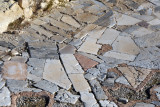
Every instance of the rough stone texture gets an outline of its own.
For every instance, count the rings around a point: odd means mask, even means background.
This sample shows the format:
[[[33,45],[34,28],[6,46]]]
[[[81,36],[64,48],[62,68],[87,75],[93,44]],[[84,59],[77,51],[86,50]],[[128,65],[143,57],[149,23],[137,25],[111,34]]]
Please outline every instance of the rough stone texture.
[[[91,81],[90,82],[91,87],[92,85],[92,89],[95,95],[96,99],[100,100],[104,100],[109,98],[105,95],[105,93],[101,87],[101,86],[97,80],[93,80]]]
[[[160,69],[160,60],[156,59],[160,56],[160,49],[156,47],[148,47],[150,48],[146,48],[142,50],[141,50],[140,54],[137,56],[134,62],[130,62],[129,65],[141,67],[151,69]]]
[[[123,14],[122,16],[117,19],[117,25],[133,25],[141,21],[141,20],[134,18],[130,16],[126,15]]]
[[[60,89],[54,99],[57,101],[68,103],[75,104],[79,98],[79,95],[74,95],[68,91],[67,91],[63,89],[61,89],[61,91]]]
[[[125,85],[129,85],[130,87],[130,85],[126,79],[126,78],[122,76],[118,78],[115,80],[115,82],[120,83]]]
[[[60,53],[63,54],[74,54],[76,49],[75,48],[75,47],[71,45],[68,45],[66,46],[60,50]]]
[[[11,104],[10,92],[7,87],[5,87],[1,89],[0,92],[0,106],[10,106]]]
[[[84,74],[69,74],[69,77],[73,85],[74,89],[78,92],[91,91],[90,87],[88,83],[85,79],[83,75]]]
[[[97,62],[90,59],[80,54],[75,54],[75,56],[78,61],[84,70],[85,71],[97,65],[98,63]]]
[[[97,39],[99,39],[103,33],[105,31],[106,27],[97,26],[97,27],[88,33],[89,37]]]
[[[135,103],[137,104],[133,107],[154,107],[156,106],[152,104],[142,103],[144,102],[140,103]]]
[[[118,71],[119,69],[122,73],[133,87],[136,88],[146,77],[150,72],[151,70],[140,68],[136,68],[136,69],[133,67],[118,67]]]
[[[25,63],[21,63],[13,61],[7,61],[9,62],[5,62],[3,68],[2,73],[3,71],[3,78],[8,79],[23,80],[25,80],[27,77],[27,65]]]
[[[97,44],[96,45],[97,39],[92,38],[88,37],[87,38],[85,41],[78,50],[79,51],[80,51],[93,54],[97,54],[98,51],[101,47],[101,45]]]
[[[84,72],[78,62],[73,54],[62,54],[61,57],[63,63],[66,71],[68,74],[77,74],[75,73],[79,74]],[[68,63],[69,62],[71,63]]]
[[[34,84],[34,86],[49,92],[53,94],[59,90],[58,86],[50,82],[45,80],[42,80],[38,82],[39,83]]]
[[[113,47],[113,51],[121,53],[123,53],[131,55],[137,55],[139,53],[140,49],[138,47],[130,37],[128,37],[118,36],[118,37],[115,41],[112,46]]]
[[[111,45],[119,35],[120,32],[116,30],[109,28],[111,29],[106,29],[102,36],[97,42],[97,43],[102,44],[110,44]]]
[[[87,107],[94,107],[95,104],[97,104],[97,102],[93,94],[88,92],[82,92],[80,93],[82,102],[84,102],[84,106]]]
[[[80,24],[74,19],[70,16],[66,15],[64,15],[61,19],[62,21],[77,28],[81,27],[80,26]]]
[[[63,67],[62,66],[59,60],[46,60],[46,61],[43,74],[43,78],[57,85],[58,85],[63,88],[68,90],[69,89],[71,88],[71,83],[66,74]]]

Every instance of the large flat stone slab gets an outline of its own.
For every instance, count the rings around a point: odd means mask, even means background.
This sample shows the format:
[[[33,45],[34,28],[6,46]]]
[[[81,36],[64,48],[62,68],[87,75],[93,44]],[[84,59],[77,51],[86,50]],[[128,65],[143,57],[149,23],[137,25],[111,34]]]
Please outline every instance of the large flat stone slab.
[[[113,51],[121,53],[123,53],[131,55],[137,55],[139,53],[140,49],[139,48],[134,42],[131,38],[131,37],[118,36],[116,40],[114,42],[112,46],[113,47]]]
[[[7,61],[6,63],[5,61],[3,68],[2,73],[3,71],[3,78],[8,79],[23,80],[25,80],[27,77],[27,65],[25,63],[21,63],[13,61]]]
[[[140,83],[144,81],[144,80],[151,71],[151,70],[140,68],[138,68],[134,69],[136,68],[129,66],[131,67],[118,67],[118,71],[119,69],[126,78],[131,85],[135,88],[137,88],[138,85],[140,85]]]
[[[91,91],[91,89],[87,81],[87,79],[86,81],[83,75],[84,74],[69,74],[69,77],[73,85],[74,89],[78,92]]]
[[[134,25],[139,22],[141,22],[141,20],[137,19],[127,15],[122,14],[122,16],[117,19],[117,25]]]
[[[102,36],[101,37],[97,42],[97,43],[102,44],[110,44],[111,45],[119,35],[120,33],[120,32],[116,30],[109,28],[111,29],[106,29]]]
[[[63,67],[62,66],[59,60],[46,60],[46,61],[43,74],[43,78],[53,83],[54,83],[59,86],[67,90],[70,89],[71,85],[71,83],[66,74]]]
[[[92,37],[87,37],[87,39],[85,41],[78,50],[79,51],[80,51],[93,54],[97,54],[98,51],[101,47],[101,45],[97,44],[96,45],[97,39],[91,38]]]
[[[10,92],[7,87],[5,87],[1,89],[0,92],[0,106],[10,106],[11,104]]]
[[[62,54],[61,57],[63,64],[68,75],[69,74],[80,74],[84,73],[84,72],[78,62],[73,54]]]

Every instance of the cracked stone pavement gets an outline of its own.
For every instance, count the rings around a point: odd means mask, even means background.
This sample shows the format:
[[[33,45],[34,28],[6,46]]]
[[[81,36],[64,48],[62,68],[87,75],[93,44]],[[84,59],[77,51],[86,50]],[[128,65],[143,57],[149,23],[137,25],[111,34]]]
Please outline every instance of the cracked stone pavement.
[[[0,106],[4,106],[29,107],[26,99],[33,98],[31,97],[42,98],[45,94],[50,101],[46,101],[44,106],[48,104],[49,107],[129,107],[160,107],[160,0],[79,0],[75,0],[68,3],[66,7],[62,7],[53,11],[47,15],[31,21],[31,25],[19,31],[16,31],[12,33],[4,33],[0,35],[0,64],[1,68],[0,75]],[[31,100],[31,103],[40,103],[40,100]]]

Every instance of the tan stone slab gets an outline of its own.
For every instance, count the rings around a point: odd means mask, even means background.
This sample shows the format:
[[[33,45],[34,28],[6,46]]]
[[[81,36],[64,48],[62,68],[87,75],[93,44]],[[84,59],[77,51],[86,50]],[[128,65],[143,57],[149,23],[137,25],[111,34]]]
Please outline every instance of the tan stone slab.
[[[39,19],[37,19],[31,22],[37,25],[42,25],[47,23]]]
[[[70,90],[71,84],[71,83],[66,74],[63,67],[62,66],[59,60],[46,60],[46,61],[43,74],[43,78],[49,81],[58,85],[63,88],[68,90],[69,88]]]
[[[80,24],[74,19],[70,16],[68,15],[63,15],[63,17],[61,19],[62,21],[68,24],[77,28],[81,27],[80,26]]]
[[[73,54],[62,54],[61,57],[62,60],[66,71],[68,74],[80,74],[84,73],[84,72],[78,62]]]
[[[131,61],[135,61],[133,60],[137,57],[134,55],[132,55],[121,53],[116,52],[112,51],[108,51],[110,52],[106,52],[103,56],[108,57],[119,59]]]
[[[83,22],[92,23],[98,19],[98,16],[88,13],[83,13],[81,14],[77,14],[76,19],[81,22]]]
[[[87,38],[85,41],[78,50],[79,51],[93,54],[97,54],[98,51],[101,47],[101,45],[97,44],[96,45],[97,39],[92,38],[88,37]]]
[[[140,49],[139,48],[134,42],[131,38],[131,37],[118,36],[118,37],[115,41],[112,46],[113,47],[113,51],[121,53],[123,53],[131,55],[137,55],[139,53]]]
[[[118,67],[118,71],[119,69],[122,73],[133,87],[136,88],[137,88],[138,84],[139,86],[140,84],[147,76],[151,71],[152,70],[141,68],[134,69],[136,68],[129,66],[131,67]]]
[[[69,77],[70,79],[73,84],[74,89],[78,92],[92,91],[91,90],[91,89],[88,83],[85,79],[83,75],[84,74],[69,74]]]
[[[89,37],[96,38],[94,39],[99,39],[102,35],[104,32],[106,28],[107,27],[98,26],[97,27],[88,33]]]
[[[27,65],[25,63],[21,63],[13,61],[6,61],[8,62],[4,62],[4,64],[2,68],[3,78],[8,79],[23,80],[25,80],[27,77]]]
[[[131,34],[135,36],[135,37],[139,37],[149,34],[153,33],[154,32],[150,30],[142,27],[132,32]]]
[[[58,21],[50,17],[43,17],[42,20],[52,24],[52,25],[67,31],[75,31],[77,29],[73,27],[68,25],[69,24],[64,23],[60,21]]]
[[[93,30],[97,25],[91,24],[89,24],[77,34],[73,37],[81,39],[87,35],[89,31]]]
[[[104,44],[110,44],[111,45],[119,35],[121,33],[119,31],[109,28],[108,30],[107,28],[101,37],[97,42],[97,43]]]
[[[122,16],[117,19],[117,25],[135,25],[136,23],[141,22],[141,20],[134,18],[130,16],[126,15],[123,14]]]
[[[44,36],[50,37],[54,35],[50,32],[46,30],[39,26],[35,25],[31,25],[31,29],[32,28],[41,34],[46,35]]]

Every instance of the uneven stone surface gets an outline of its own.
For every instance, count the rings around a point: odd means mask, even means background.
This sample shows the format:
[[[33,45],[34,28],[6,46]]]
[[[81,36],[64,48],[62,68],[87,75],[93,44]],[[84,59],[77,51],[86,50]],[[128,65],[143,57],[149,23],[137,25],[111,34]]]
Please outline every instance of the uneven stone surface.
[[[1,70],[0,75],[0,106],[28,106],[30,104],[38,107],[44,105],[50,107],[133,107],[156,107],[160,106],[159,102],[160,98],[159,86],[160,82],[160,59],[160,9],[158,0],[56,0],[52,1],[48,0],[43,0],[36,2],[36,0],[29,1],[23,0],[14,1],[16,0],[0,0],[0,31],[6,29],[6,25],[10,22],[12,18],[17,19],[21,14],[21,9],[24,14],[25,20],[19,19],[10,25],[7,32],[0,34],[0,66]],[[52,4],[55,5],[60,4],[57,8],[52,9]],[[21,20],[23,20],[23,25],[19,24]],[[30,20],[29,18],[33,13],[33,16]],[[34,105],[34,102],[39,102],[38,104]],[[17,16],[12,13],[19,13]],[[17,30],[11,30],[12,27]],[[9,19],[5,17],[11,16]],[[19,2],[19,8],[17,3],[17,2]],[[38,8],[38,12],[33,12],[37,10]]]

